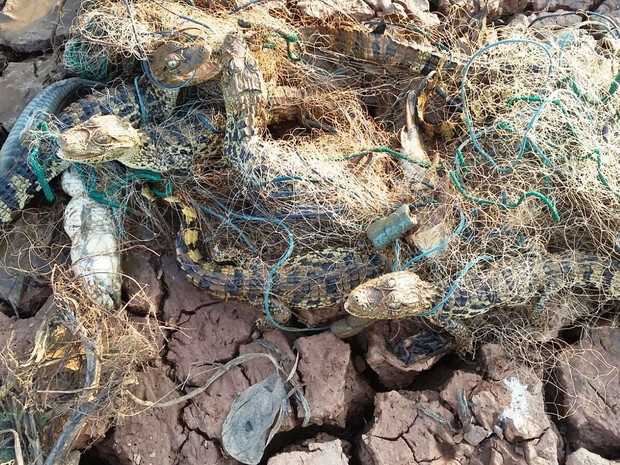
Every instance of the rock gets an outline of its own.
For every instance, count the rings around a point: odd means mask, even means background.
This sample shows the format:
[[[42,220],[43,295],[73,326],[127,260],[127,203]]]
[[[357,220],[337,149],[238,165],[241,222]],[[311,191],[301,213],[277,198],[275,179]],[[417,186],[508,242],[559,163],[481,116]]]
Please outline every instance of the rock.
[[[51,47],[51,36],[54,26],[58,21],[58,27],[56,31],[56,35],[60,40],[68,35],[68,30],[80,6],[80,0],[68,0],[64,6],[62,14],[59,10],[63,0],[41,0],[34,2],[27,0],[7,0],[0,14],[0,44],[22,53],[28,53],[45,50]]]
[[[15,361],[25,360],[29,357],[34,347],[36,333],[39,328],[52,312],[56,311],[56,306],[54,302],[54,298],[50,296],[39,312],[31,318],[25,319],[12,318],[0,313],[0,350],[7,356],[0,358],[0,379],[5,380],[6,372],[14,367],[5,365],[14,357]],[[7,357],[10,352],[11,357]]]
[[[5,69],[10,61],[11,61],[7,55],[8,55],[4,50],[0,50],[0,76],[2,76]]]
[[[549,301],[549,308],[553,309],[550,316],[546,331],[542,336],[539,342],[543,343],[558,337],[559,332],[565,327],[573,323],[579,318],[584,316],[591,315],[595,313],[592,300],[584,296],[578,296],[569,292],[561,292]]]
[[[591,0],[533,0],[531,3],[534,11],[549,11],[554,12],[561,9],[570,11],[587,10],[591,10],[594,6],[595,2]]]
[[[560,9],[553,12],[553,16],[546,12],[540,13],[534,13],[528,16],[518,15],[509,22],[509,26],[528,26],[539,17],[544,16],[544,19],[533,24],[531,27],[535,29],[550,27],[556,27],[560,28],[573,26],[582,22],[582,18],[571,11]],[[564,14],[566,13],[572,13],[570,14]]]
[[[7,131],[10,131],[14,123],[28,103],[43,89],[45,80],[47,76],[44,72],[38,72],[47,66],[51,61],[51,56],[47,55],[46,56],[30,59],[20,62],[15,62],[9,63],[4,72],[0,78],[0,122]]]
[[[410,384],[422,372],[426,371],[431,367],[443,356],[442,354],[417,362],[407,364],[393,354],[388,346],[387,341],[393,340],[394,334],[398,334],[401,330],[398,322],[385,321],[376,323],[364,333],[367,345],[366,361],[370,367],[379,377],[382,384],[391,389],[397,389],[402,388]]]
[[[514,377],[497,382],[482,381],[472,393],[470,400],[472,412],[477,422],[489,431],[501,432],[507,441],[513,443],[540,437],[546,429],[550,427],[550,422],[545,412],[542,391],[542,382],[537,378],[532,378],[525,380]]]
[[[313,327],[322,324],[335,318],[340,311],[341,305],[318,309],[300,309],[296,311],[296,314],[301,323],[309,327]]]
[[[514,362],[511,362],[506,356],[504,349],[498,344],[484,344],[478,349],[477,354],[478,359],[485,370],[485,377],[491,380],[498,381],[508,378],[514,374]]]
[[[130,311],[139,315],[156,315],[162,301],[164,294],[164,288],[161,279],[160,267],[161,265],[157,256],[147,250],[139,250],[133,249],[123,256],[122,266],[123,274],[123,297]]]
[[[402,6],[405,14],[409,19],[420,23],[424,28],[429,27],[437,27],[440,23],[440,18],[435,14],[430,12],[429,0],[394,0],[393,5],[397,5]],[[387,9],[383,11],[389,15]]]
[[[209,438],[221,441],[221,436],[222,426],[227,415],[230,409],[231,404],[236,397],[250,385],[244,375],[241,369],[237,367],[232,369],[217,380],[210,386],[208,390],[192,400],[189,405],[183,412],[183,420],[187,427],[193,430],[198,430]]]
[[[310,407],[310,422],[320,425],[325,423],[345,428],[347,421],[353,421],[353,415],[361,420],[361,409],[372,401],[372,390],[366,381],[356,372],[352,362],[350,346],[329,332],[301,338],[295,342],[300,354],[299,371],[302,381],[305,385],[305,395]]]
[[[601,4],[595,11],[601,14],[609,16],[616,19],[620,18],[620,0],[604,0]]]
[[[144,409],[136,415],[127,417],[112,430],[110,434],[98,447],[102,456],[115,457],[115,462],[119,465],[168,465],[177,464],[176,456],[186,440],[182,427],[178,421],[184,402],[180,404],[164,408],[150,408]],[[167,375],[163,367],[149,368],[143,373],[138,374],[138,383],[133,393],[141,399],[149,401],[170,401],[180,397],[175,385]]]
[[[359,21],[371,20],[374,16],[374,10],[362,0],[323,0],[319,2],[312,0],[300,0],[296,6],[301,17],[324,20],[345,17]]]
[[[474,447],[463,442],[456,444],[450,428],[455,425],[455,417],[441,402],[438,393],[433,391],[409,392],[405,391],[399,392],[391,391],[386,393],[378,393],[375,397],[375,416],[368,431],[361,436],[359,448],[360,460],[361,465],[383,465],[429,463],[436,463],[437,458],[450,456],[454,463],[467,463],[467,458],[473,453]],[[445,423],[439,422],[436,418],[442,418]]]
[[[66,237],[59,232],[55,227],[60,216],[60,209],[55,206],[50,209],[44,209],[40,211],[25,211],[5,236],[0,242],[0,296],[11,308],[10,316],[14,315],[22,318],[32,316],[50,296],[52,291],[49,281],[54,265],[67,262]]]
[[[566,461],[566,465],[616,465],[620,464],[620,462],[616,461],[612,461],[605,459],[600,456],[589,451],[583,448],[579,448],[579,449],[572,453],[568,456]]]
[[[239,354],[262,353],[268,353],[272,355],[277,362],[282,364],[283,368],[286,372],[290,371],[293,367],[296,357],[287,339],[282,331],[277,330],[273,330],[265,333],[263,338],[241,346],[240,345]],[[266,359],[262,358],[258,358],[244,363],[244,372],[251,384],[255,383],[273,374],[275,370],[274,365]]]
[[[288,374],[292,369],[294,365],[296,357],[290,345],[283,332],[278,330],[267,331],[262,339],[241,346],[239,350],[239,355],[254,353],[268,353],[272,355],[277,363],[281,364],[284,371]],[[272,375],[276,372],[276,367],[268,360],[263,358],[259,358],[247,362],[243,364],[245,376],[252,385]],[[294,416],[289,416],[281,426],[280,431],[288,431],[298,426],[300,422]],[[297,407],[298,417],[303,419],[303,410]],[[298,384],[300,380],[294,376],[293,381]],[[292,405],[296,406],[296,401],[292,401]],[[286,379],[286,374],[282,376]]]
[[[339,465],[348,465],[349,461],[343,446],[343,441],[336,439],[336,440],[325,442],[318,442],[306,441],[306,451],[298,451],[284,452],[276,455],[268,460],[267,465],[316,465],[320,464]]]
[[[164,302],[162,311],[164,322],[176,324],[181,318],[184,322],[188,317],[183,313],[194,312],[198,309],[221,301],[212,297],[203,290],[195,286],[186,279],[186,275],[180,268],[175,258],[170,255],[162,255],[161,260],[161,268],[164,272],[163,277],[164,284],[168,291],[168,295]]]
[[[559,398],[557,402],[565,419],[567,427],[567,439],[575,449],[581,447],[598,454],[616,456],[620,454],[620,384],[618,380],[618,368],[620,364],[620,328],[608,327],[602,327],[585,330],[581,341],[566,350],[560,357],[559,365],[555,372]]]
[[[376,12],[381,12],[387,9],[391,4],[391,0],[371,0],[366,3]]]
[[[377,394],[375,398],[375,416],[368,430],[361,438],[359,457],[362,464],[375,465],[395,463],[464,463],[480,465],[485,464],[546,465],[559,463],[562,441],[556,429],[545,414],[541,380],[532,375],[495,381],[485,380],[478,374],[457,370],[438,391],[395,391]],[[453,461],[435,462],[437,457],[449,458]],[[461,389],[465,396],[458,396]]]
[[[213,465],[234,465],[240,463],[233,459],[224,457],[218,445],[214,442],[206,439],[194,431],[190,431],[187,435],[187,440],[183,445],[177,456],[178,461],[178,465],[202,465],[206,464]]]
[[[394,19],[399,20],[397,19],[406,20],[407,18],[407,14],[404,7],[398,3],[393,3],[387,7],[382,13],[384,18],[389,19]]]
[[[492,20],[521,13],[529,6],[531,0],[487,0],[483,4],[487,11],[487,18]],[[444,14],[449,14],[451,9],[457,8],[472,16],[476,15],[479,11],[476,4],[480,3],[473,0],[439,0],[437,10]]]
[[[187,320],[179,323],[178,330],[174,332],[170,338],[166,358],[173,368],[176,380],[180,383],[187,383],[191,386],[199,386],[205,383],[208,378],[204,367],[229,361],[237,355],[241,344],[250,340],[252,332],[252,325],[256,312],[255,308],[248,304],[234,301],[223,302],[200,308],[193,314],[188,316]]]

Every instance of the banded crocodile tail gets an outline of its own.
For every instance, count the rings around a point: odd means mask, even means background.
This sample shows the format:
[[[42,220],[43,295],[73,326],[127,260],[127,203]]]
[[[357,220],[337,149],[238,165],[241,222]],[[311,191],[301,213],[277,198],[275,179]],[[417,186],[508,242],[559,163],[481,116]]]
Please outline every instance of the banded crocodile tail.
[[[610,298],[620,299],[620,261],[616,258],[604,258],[595,254],[577,251],[569,251],[554,255],[543,261],[541,272],[541,279],[551,284],[551,288],[565,288],[585,286],[592,286]]]
[[[408,42],[392,37],[386,33],[377,33],[365,30],[350,28],[336,28],[324,26],[307,28],[301,32],[306,46],[348,56],[354,59],[366,61],[397,69],[406,70],[418,75],[426,75],[440,67],[452,68],[454,63],[449,53],[433,46],[414,42]]]
[[[31,100],[19,117],[13,126],[4,144],[0,150],[0,173],[5,173],[23,154],[25,150],[22,146],[20,140],[23,131],[30,127],[32,122],[38,121],[39,115],[44,115],[57,113],[72,94],[77,90],[83,87],[90,87],[97,86],[98,82],[75,77],[56,82],[47,87]]]
[[[285,262],[271,277],[270,299],[290,308],[324,308],[344,302],[349,292],[365,281],[386,272],[386,263],[380,255],[367,255],[355,250],[335,248],[321,251],[312,252],[294,257]],[[243,268],[232,266],[223,266],[204,259],[198,248],[197,212],[191,207],[184,205],[181,210],[182,226],[178,234],[176,243],[177,259],[191,281],[211,294],[219,298],[245,299],[257,305],[262,303],[269,273],[269,266],[258,258],[250,260]]]
[[[25,160],[21,160],[15,163],[0,175],[0,224],[11,222],[14,213],[25,208],[26,205],[41,188],[40,181],[34,168]],[[55,149],[51,145],[41,146],[40,153],[48,154],[49,158],[45,162],[45,176],[46,182],[57,176],[69,166],[70,162],[58,159],[54,154]],[[38,163],[44,163],[41,159]]]

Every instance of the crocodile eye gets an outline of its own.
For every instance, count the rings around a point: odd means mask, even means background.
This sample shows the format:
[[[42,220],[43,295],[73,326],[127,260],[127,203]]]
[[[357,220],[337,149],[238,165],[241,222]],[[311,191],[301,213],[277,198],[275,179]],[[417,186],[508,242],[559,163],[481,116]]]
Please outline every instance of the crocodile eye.
[[[180,61],[175,59],[170,59],[172,60],[168,60],[166,64],[169,69],[173,70],[177,69],[180,65]]]
[[[95,138],[94,139],[96,143],[101,144],[105,144],[110,142],[111,141],[111,137],[109,135],[103,134],[102,134],[95,136]]]

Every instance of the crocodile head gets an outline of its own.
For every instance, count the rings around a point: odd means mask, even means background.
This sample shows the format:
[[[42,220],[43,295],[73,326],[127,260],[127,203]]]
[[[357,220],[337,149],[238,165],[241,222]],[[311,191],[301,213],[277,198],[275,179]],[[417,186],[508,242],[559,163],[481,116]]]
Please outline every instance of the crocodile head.
[[[400,271],[386,274],[370,280],[360,285],[351,292],[344,306],[346,312],[357,317],[380,319],[393,319],[419,315],[430,310],[437,297],[438,290],[435,285],[420,278],[417,274],[406,271]]]
[[[214,56],[212,48],[204,43],[194,43],[187,46],[174,41],[170,41],[157,48],[149,62],[150,71],[155,79],[163,84],[173,86],[185,83],[195,85],[213,78],[220,72],[220,59]]]
[[[85,122],[75,126],[64,132],[57,135],[58,144],[60,149],[58,155],[61,158],[77,162],[93,164],[116,160],[130,159],[137,154],[140,148],[142,138],[140,132],[132,127],[126,120],[114,115],[106,115],[104,116],[94,116]]]

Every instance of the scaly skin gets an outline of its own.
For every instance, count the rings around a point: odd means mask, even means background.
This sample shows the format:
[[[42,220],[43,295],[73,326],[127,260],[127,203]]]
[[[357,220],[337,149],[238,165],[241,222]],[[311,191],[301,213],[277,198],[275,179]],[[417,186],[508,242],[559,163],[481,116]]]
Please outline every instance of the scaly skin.
[[[162,89],[152,84],[143,77],[139,86],[142,103],[134,86],[130,84],[121,84],[87,96],[73,103],[56,116],[52,125],[54,134],[61,134],[69,129],[86,122],[92,117],[98,115],[113,115],[117,116],[134,128],[141,126],[144,115],[149,121],[160,122],[169,116],[177,100],[179,89]],[[10,222],[14,212],[23,209],[41,187],[36,170],[23,153],[24,159],[16,159],[15,163],[1,174],[0,185],[0,223]],[[164,45],[155,51],[158,61],[168,62],[191,55],[194,59],[187,62],[182,61],[177,68],[183,73],[193,73],[192,84],[197,84],[212,77],[209,66],[201,67],[195,56],[211,57],[207,52],[200,54],[198,46],[192,46],[192,54],[184,54],[182,50]],[[57,147],[52,140],[43,140],[35,160],[44,170],[43,175],[48,182],[57,176],[69,166],[69,162],[56,156]],[[173,70],[169,69],[165,72],[158,68],[155,73],[157,79],[167,85],[172,85],[178,81]],[[142,115],[142,108],[146,114]]]
[[[568,252],[560,254],[551,255],[543,261],[534,264],[520,261],[507,264],[503,267],[492,266],[488,269],[468,272],[459,282],[455,291],[434,314],[424,315],[427,319],[451,333],[456,339],[457,351],[463,356],[474,347],[472,333],[462,321],[487,312],[496,307],[515,307],[525,305],[536,297],[541,296],[531,315],[531,323],[542,328],[545,324],[545,306],[550,295],[561,289],[593,285],[610,298],[620,298],[620,260],[605,260],[590,253]],[[391,319],[418,316],[431,311],[446,295],[448,288],[440,288],[409,271],[401,271],[384,275],[366,282],[351,292],[345,304],[345,310],[356,317],[376,319]]]
[[[141,124],[142,117],[135,87],[128,85],[119,85],[100,94],[92,94],[73,103],[56,116],[53,124],[54,132],[61,133],[65,130],[90,119],[94,115],[116,115],[134,126]],[[15,164],[3,173],[0,182],[0,223],[10,222],[14,212],[23,209],[30,200],[41,188],[36,170],[24,155],[24,159],[16,160]],[[157,118],[165,117],[170,112],[176,100],[177,91],[164,90],[144,84],[141,88],[143,102],[150,116]],[[57,146],[53,140],[47,138],[42,141],[38,152],[34,158],[44,171],[45,180],[49,181],[57,176],[69,166],[69,162],[56,157]]]
[[[186,45],[170,40],[155,51],[150,61],[150,70],[156,80],[169,86],[177,86],[191,83],[196,84],[214,78],[220,71],[219,57],[214,56],[212,48],[208,44],[200,43]]]
[[[383,33],[376,33],[360,26],[343,24],[339,26],[315,26],[304,29],[302,35],[305,46],[310,46],[323,51],[340,54],[349,59],[374,63],[388,68],[408,71],[414,75],[426,75],[435,70],[443,68],[455,73],[463,65],[462,60],[456,62],[450,53],[433,46],[399,39],[390,35],[387,30]]]
[[[329,307],[343,302],[351,290],[367,280],[377,276],[386,271],[387,267],[380,255],[366,255],[357,251],[338,248],[310,253],[292,258],[284,263],[276,272],[272,278],[269,299],[275,320],[283,322],[288,319],[289,309],[307,309]],[[224,266],[205,260],[198,248],[199,231],[197,225],[197,215],[194,209],[188,206],[182,206],[182,228],[177,239],[177,258],[188,277],[192,282],[218,298],[246,300],[258,306],[262,306],[270,266],[258,259],[250,261],[242,268],[231,266]]]
[[[168,120],[163,128],[156,125],[145,125],[137,130],[121,117],[107,115],[94,117],[57,137],[63,157],[69,155],[76,161],[108,156],[134,167],[153,169],[160,163],[177,169],[182,168],[180,160],[169,164],[168,152],[181,153],[189,152],[212,153],[215,157],[220,150],[213,152],[212,147],[221,147],[221,142],[205,141],[202,147],[196,147],[196,138],[186,138],[174,120]],[[273,276],[270,302],[276,318],[282,322],[288,319],[289,309],[328,307],[343,302],[349,292],[361,283],[386,271],[383,259],[377,255],[366,255],[352,250],[335,249],[311,253],[291,259]],[[261,304],[270,266],[259,260],[250,261],[244,268],[222,266],[204,259],[198,248],[198,232],[196,211],[185,205],[182,209],[182,226],[177,241],[177,257],[189,279],[215,296],[223,299],[232,298],[247,300],[257,305]],[[223,138],[218,133],[208,137]],[[191,168],[194,162],[190,162],[184,167]],[[168,143],[159,145],[163,139]]]
[[[145,124],[138,129],[133,127],[129,121],[114,115],[93,116],[82,124],[75,126],[57,136],[59,148],[58,157],[66,160],[95,165],[106,162],[116,160],[133,169],[145,169],[162,173],[177,170],[191,170],[200,162],[210,158],[220,156],[223,143],[223,133],[219,131],[210,131],[199,123],[187,118],[169,118],[163,125]]]
[[[407,41],[391,36],[388,31],[381,33],[375,33],[360,25],[354,24],[344,24],[340,27],[328,25],[315,25],[301,29],[302,47],[322,53],[335,53],[339,55],[338,61],[354,61],[372,63],[384,68],[407,71],[414,75],[424,76],[435,70],[444,69],[457,73],[463,65],[465,59],[455,59],[449,52],[430,45]],[[198,43],[188,46],[184,46],[172,41],[165,46],[160,47],[151,60],[151,68],[158,79],[166,79],[169,84],[176,84],[191,79],[195,69],[207,79],[216,75],[220,69],[220,62],[217,56],[218,44],[207,45]]]

